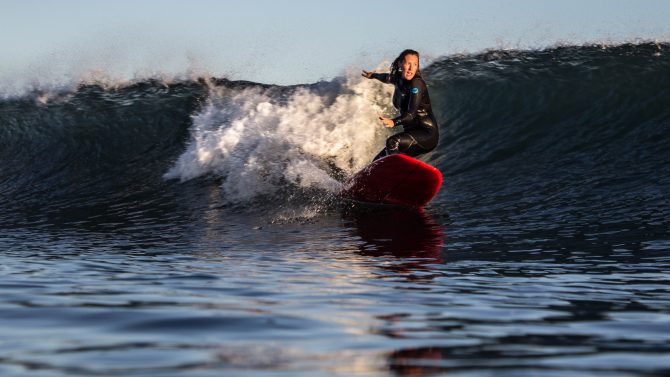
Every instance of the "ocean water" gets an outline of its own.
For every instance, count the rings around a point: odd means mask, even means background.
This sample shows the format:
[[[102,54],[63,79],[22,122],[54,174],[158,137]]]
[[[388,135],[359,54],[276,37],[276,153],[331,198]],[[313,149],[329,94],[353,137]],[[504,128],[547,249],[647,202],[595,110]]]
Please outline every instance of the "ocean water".
[[[337,197],[342,180],[367,164],[390,134],[375,122],[379,114],[393,115],[390,87],[352,75],[312,84],[283,87],[215,78],[137,80],[123,83],[81,82],[66,88],[41,88],[2,96],[0,108],[0,376],[522,376],[657,376],[670,374],[670,47],[665,42],[615,45],[560,46],[540,51],[497,50],[439,58],[423,69],[442,135],[438,148],[421,159],[441,169],[445,183],[435,199],[421,210],[350,203]]]

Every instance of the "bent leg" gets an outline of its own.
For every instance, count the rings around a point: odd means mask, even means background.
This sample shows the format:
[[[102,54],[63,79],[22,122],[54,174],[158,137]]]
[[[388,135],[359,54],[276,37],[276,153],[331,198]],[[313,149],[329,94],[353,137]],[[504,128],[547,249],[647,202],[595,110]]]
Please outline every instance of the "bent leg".
[[[388,138],[386,142],[386,148],[381,151],[373,160],[373,161],[389,155],[401,153],[414,157],[427,152],[427,151],[418,144],[413,136],[406,132],[396,134]]]

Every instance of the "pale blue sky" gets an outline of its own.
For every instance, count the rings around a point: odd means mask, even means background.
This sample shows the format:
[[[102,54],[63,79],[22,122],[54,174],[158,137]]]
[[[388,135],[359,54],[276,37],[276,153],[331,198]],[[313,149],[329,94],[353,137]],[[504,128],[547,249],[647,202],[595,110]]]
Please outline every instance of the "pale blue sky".
[[[358,0],[323,1],[313,0],[244,0],[234,1],[196,0],[186,1],[164,0],[0,0],[0,83],[20,77],[25,81],[74,77],[93,70],[118,76],[162,74],[169,75],[192,69],[230,78],[282,84],[308,83],[341,75],[346,69],[373,68],[383,60],[392,58],[403,48],[416,48],[427,58],[463,52],[476,52],[488,48],[542,48],[557,43],[614,42],[644,40],[670,40],[670,0],[436,0],[432,1]]]

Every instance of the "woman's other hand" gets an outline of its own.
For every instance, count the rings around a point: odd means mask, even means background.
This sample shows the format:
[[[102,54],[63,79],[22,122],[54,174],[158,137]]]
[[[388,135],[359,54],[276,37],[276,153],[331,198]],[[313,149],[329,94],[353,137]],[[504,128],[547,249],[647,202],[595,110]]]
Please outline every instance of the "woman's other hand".
[[[394,127],[395,125],[393,120],[388,118],[380,117],[379,118],[379,119],[383,124],[385,127],[390,128]]]
[[[370,72],[368,71],[362,70],[362,76],[369,79],[372,79],[372,77],[374,73],[375,72]]]

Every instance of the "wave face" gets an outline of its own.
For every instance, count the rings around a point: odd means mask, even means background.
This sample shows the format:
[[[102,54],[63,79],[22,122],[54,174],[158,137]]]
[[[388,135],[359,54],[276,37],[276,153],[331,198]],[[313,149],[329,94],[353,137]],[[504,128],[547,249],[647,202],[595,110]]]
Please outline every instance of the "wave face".
[[[210,79],[189,80],[172,83],[149,80],[115,87],[89,84],[64,92],[34,92],[0,101],[0,189],[6,218],[15,210],[53,206],[97,205],[111,199],[155,202],[180,195],[174,188],[216,183],[222,203],[241,205],[256,201],[275,201],[304,191],[321,198],[337,191],[340,178],[361,168],[378,152],[389,133],[376,125],[378,114],[394,115],[390,105],[391,87],[352,75],[310,85],[284,87]],[[445,172],[446,186],[434,203],[487,203],[500,206],[513,202],[545,207],[574,207],[597,201],[617,200],[630,209],[640,197],[666,202],[662,192],[670,186],[670,44],[649,43],[612,46],[564,46],[541,51],[496,51],[438,59],[423,69],[443,136],[437,149],[423,158]]]
[[[452,200],[483,208],[487,206],[494,210],[510,209],[510,216],[521,214],[557,220],[566,217],[578,222],[589,216],[592,221],[643,218],[654,222],[670,212],[666,194],[670,184],[670,62],[667,58],[670,45],[650,43],[639,45],[560,47],[544,51],[492,51],[474,56],[455,56],[436,62],[426,69],[426,76],[431,78],[431,94],[442,123],[442,143],[430,159],[446,172],[458,189],[453,192]]]
[[[506,167],[516,170],[522,167],[509,161],[522,158],[524,167],[539,164],[558,168],[578,164],[593,165],[614,159],[631,168],[639,163],[660,165],[667,157],[664,145],[668,139],[670,63],[667,59],[668,45],[648,44],[611,47],[563,47],[539,52],[492,51],[476,56],[454,57],[438,61],[426,70],[439,102],[435,104],[445,121],[442,128],[447,134],[439,154],[455,174],[503,162]]]
[[[204,92],[197,83],[169,85],[148,81],[120,88],[106,88],[95,85],[83,85],[71,92],[53,93],[33,93],[24,97],[4,100],[0,106],[0,137],[3,147],[0,151],[2,181],[0,183],[0,192],[10,206],[39,206],[56,201],[66,203],[95,202],[97,197],[107,197],[117,195],[131,195],[147,185],[155,184],[155,178],[165,166],[168,157],[180,151],[190,122],[190,116]]]

